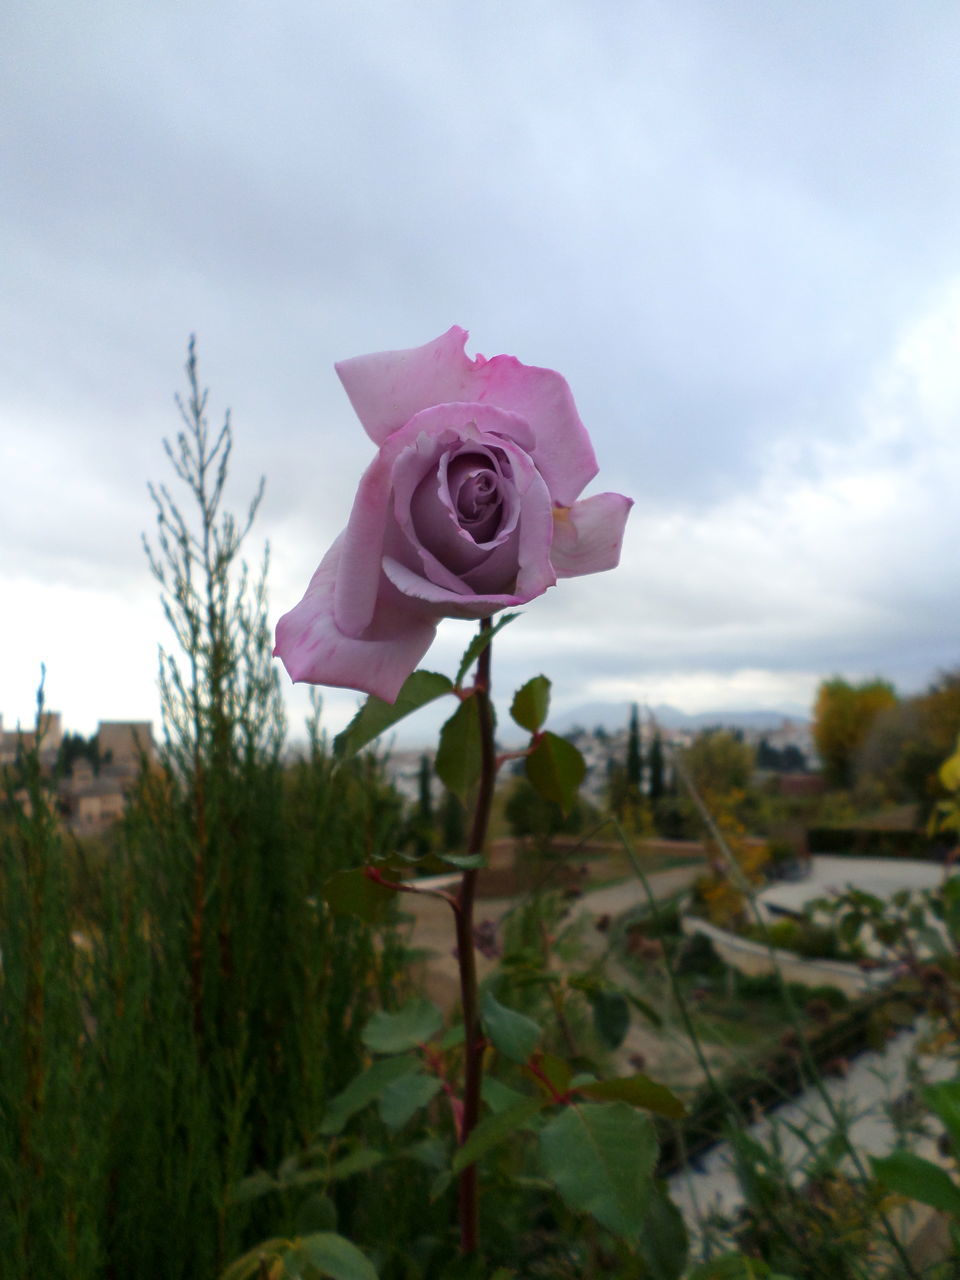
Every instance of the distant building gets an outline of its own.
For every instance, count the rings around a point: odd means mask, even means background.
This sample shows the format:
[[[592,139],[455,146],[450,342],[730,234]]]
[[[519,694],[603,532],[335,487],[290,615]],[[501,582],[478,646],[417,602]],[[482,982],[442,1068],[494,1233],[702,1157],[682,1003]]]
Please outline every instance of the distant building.
[[[63,739],[62,720],[60,712],[43,712],[39,724],[40,734],[40,756],[42,764],[51,764],[55,760]],[[26,730],[4,730],[2,716],[0,714],[0,766],[14,764],[21,750],[31,750],[34,746],[37,738],[36,727]]]
[[[126,798],[140,772],[142,762],[152,765],[157,758],[151,722],[100,722],[96,736],[100,765],[97,772],[88,758],[79,758],[74,763],[69,777],[61,781],[58,789],[61,812],[68,826],[77,834],[96,834],[106,829],[122,817]]]
[[[101,760],[116,766],[123,766],[138,770],[142,755],[151,763],[157,758],[151,722],[101,722],[98,727],[97,744]]]
[[[157,755],[151,722],[100,722],[96,736],[99,770],[86,755],[74,760],[68,776],[60,778],[50,796],[64,824],[76,834],[99,834],[122,817],[127,796],[139,775],[142,761],[154,765]],[[44,712],[40,722],[39,757],[44,774],[53,777],[63,738],[62,718],[60,712]],[[36,729],[5,731],[0,715],[0,767],[15,765],[21,751],[34,749],[37,737]],[[26,793],[18,793],[22,803],[27,801]]]

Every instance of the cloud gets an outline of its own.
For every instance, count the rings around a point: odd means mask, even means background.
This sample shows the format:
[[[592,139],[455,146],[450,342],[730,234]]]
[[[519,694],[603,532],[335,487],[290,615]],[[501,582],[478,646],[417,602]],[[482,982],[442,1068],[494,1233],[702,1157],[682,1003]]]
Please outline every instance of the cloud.
[[[347,517],[355,483],[372,453],[331,370],[336,358],[428,340],[456,321],[472,329],[472,349],[555,367],[567,375],[602,462],[598,484],[637,497],[621,570],[607,577],[562,584],[504,633],[497,655],[504,687],[546,668],[564,699],[589,685],[697,698],[778,696],[836,668],[918,683],[954,653],[959,593],[952,559],[957,461],[960,168],[960,90],[954,69],[960,14],[944,7],[924,19],[888,6],[865,25],[852,7],[716,5],[707,0],[608,8],[567,0],[465,7],[435,1],[318,6],[289,0],[269,12],[208,1],[187,11],[77,7],[54,0],[5,12],[1,107],[8,124],[0,218],[5,255],[0,341],[4,707],[29,709],[38,654],[71,673],[68,712],[87,725],[117,669],[111,653],[138,654],[122,677],[131,716],[150,714],[159,624],[138,535],[153,523],[145,482],[168,474],[159,441],[178,429],[173,402],[188,333],[196,332],[214,421],[229,403],[235,419],[234,504],[239,509],[263,472],[269,483],[257,535],[271,538],[275,610],[288,608]],[[430,661],[450,668],[464,639],[445,629]],[[349,715],[353,695],[329,693],[329,715]]]

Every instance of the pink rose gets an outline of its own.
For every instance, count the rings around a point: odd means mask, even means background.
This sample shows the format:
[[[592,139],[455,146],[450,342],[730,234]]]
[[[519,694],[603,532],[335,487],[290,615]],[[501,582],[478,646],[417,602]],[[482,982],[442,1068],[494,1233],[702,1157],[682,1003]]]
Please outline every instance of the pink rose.
[[[465,330],[455,327],[424,347],[352,358],[335,366],[350,400],[379,452],[361,480],[347,528],[327,552],[299,604],[279,620],[275,649],[293,680],[360,689],[392,702],[431,644],[439,618],[479,619],[532,600],[561,578],[607,570],[617,565],[630,499],[610,492],[576,500],[597,471],[595,456],[565,380],[552,370],[526,366],[509,356],[467,358]]]

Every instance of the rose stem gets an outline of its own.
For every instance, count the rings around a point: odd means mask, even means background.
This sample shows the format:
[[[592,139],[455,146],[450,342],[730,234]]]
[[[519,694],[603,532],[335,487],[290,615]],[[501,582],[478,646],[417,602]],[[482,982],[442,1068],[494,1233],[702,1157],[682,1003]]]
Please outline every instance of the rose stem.
[[[458,896],[458,909],[455,913],[462,1010],[465,1030],[465,1053],[463,1115],[459,1138],[462,1147],[478,1122],[484,1046],[479,1015],[473,917],[478,869],[472,868],[464,872]],[[491,644],[488,640],[478,659],[475,687],[481,738],[481,773],[467,852],[472,855],[482,853],[485,846],[496,772],[496,761],[490,691]],[[479,1239],[479,1213],[476,1164],[471,1164],[460,1173],[458,1187],[461,1254],[468,1254],[477,1250]],[[491,631],[491,619],[482,619],[480,625],[480,634]]]

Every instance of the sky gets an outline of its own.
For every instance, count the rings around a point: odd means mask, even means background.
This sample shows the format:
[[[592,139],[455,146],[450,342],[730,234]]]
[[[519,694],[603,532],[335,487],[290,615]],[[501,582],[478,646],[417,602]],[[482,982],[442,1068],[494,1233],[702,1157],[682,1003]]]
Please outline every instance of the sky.
[[[960,8],[950,2],[707,0],[350,0],[194,0],[37,0],[0,9],[0,708],[5,729],[31,719],[42,662],[48,703],[72,730],[91,733],[100,719],[158,719],[157,646],[170,643],[140,539],[156,527],[147,482],[175,482],[161,444],[180,427],[174,402],[191,333],[214,420],[229,406],[235,435],[229,500],[240,512],[263,474],[267,493],[247,548],[253,562],[270,542],[272,613],[290,609],[349,513],[355,484],[374,453],[337,380],[332,363],[354,354],[420,345],[457,323],[471,331],[469,350],[554,368],[567,377],[601,465],[590,491],[617,490],[636,499],[617,571],[563,582],[524,610],[497,642],[494,677],[501,694],[541,671],[552,677],[556,707],[635,700],[696,710],[778,708],[803,714],[823,676],[887,677],[908,694],[960,661],[957,503],[960,456]],[[424,665],[449,672],[469,638],[467,623],[445,623]],[[325,691],[324,722],[335,732],[355,710],[357,694]],[[294,726],[307,701],[283,676]]]

